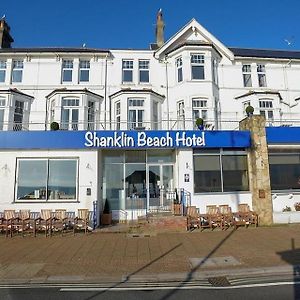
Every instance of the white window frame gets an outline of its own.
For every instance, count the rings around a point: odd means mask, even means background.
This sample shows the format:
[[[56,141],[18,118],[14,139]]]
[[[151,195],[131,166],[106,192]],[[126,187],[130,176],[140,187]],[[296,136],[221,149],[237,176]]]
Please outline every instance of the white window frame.
[[[122,82],[125,83],[132,83],[133,81],[133,59],[123,59],[122,62]],[[131,78],[131,80],[126,80],[125,82],[125,74],[130,74]]]
[[[73,81],[73,71],[74,63],[72,59],[63,59],[62,62],[62,80],[61,78],[62,83],[72,83]],[[69,73],[70,71],[71,77],[71,78],[67,80],[65,79],[68,79],[64,76]]]
[[[218,63],[217,59],[213,59],[212,62],[212,79],[215,84],[218,85]]]
[[[178,101],[177,102],[177,115],[178,129],[185,129],[185,105],[184,100],[180,100]]]
[[[80,60],[79,63],[79,78],[78,78],[80,83],[84,82],[83,83],[91,81],[90,80],[90,61],[88,60]],[[83,80],[82,77],[82,76],[85,72],[87,75],[87,80]]]
[[[23,79],[23,74],[24,64],[23,60],[14,60],[12,61],[12,65],[11,82],[14,83],[21,83]],[[18,74],[20,75],[17,75]]]
[[[6,60],[0,60],[0,74],[2,74],[3,80],[1,80],[1,75],[0,78],[0,83],[5,83],[6,79],[6,74],[7,64]]]
[[[78,130],[79,122],[80,99],[81,98],[75,97],[62,97],[61,100],[61,110],[60,125],[60,129],[63,130]],[[68,120],[63,120],[63,117],[64,111],[68,111]],[[73,113],[77,114],[78,117],[77,120],[73,120]]]
[[[14,102],[14,106],[13,123],[13,130],[16,131],[21,131],[23,128],[24,113],[26,109],[25,104],[26,106],[26,102],[18,100],[15,100]]]
[[[140,59],[139,61],[138,59],[139,73],[139,83],[149,83],[150,81],[150,60]],[[148,74],[148,80],[141,80],[142,76],[142,74]]]
[[[120,130],[121,128],[121,103],[119,99],[116,103],[115,101],[115,105],[116,121],[116,130]]]
[[[197,118],[201,118],[206,121],[207,119],[208,111],[207,107],[208,99],[206,98],[193,98],[192,101],[192,105],[193,121],[194,125]]]
[[[143,128],[144,126],[144,117],[145,109],[144,105],[145,103],[145,99],[143,98],[129,98],[127,99],[128,107],[128,129],[131,130],[129,129]],[[132,116],[132,121],[131,119]]]
[[[266,119],[266,121],[273,122],[274,120],[274,112],[273,101],[270,99],[259,99],[259,105],[260,115],[264,116]]]
[[[190,54],[191,70],[191,79],[194,80],[205,80],[205,55],[200,53],[192,53]],[[198,68],[200,67],[203,71],[203,78],[194,78],[193,72],[193,68]]]
[[[6,98],[1,96],[0,97],[0,117],[2,114],[2,117],[0,119],[0,131],[2,131],[4,127],[4,123],[6,103]]]
[[[259,87],[267,87],[266,73],[265,64],[257,64],[257,69],[258,83]]]
[[[183,63],[181,55],[180,57],[176,58],[175,64],[176,66],[176,79],[178,83],[183,81]]]
[[[243,64],[242,66],[243,82],[243,86],[246,87],[252,87],[252,81],[251,68],[251,64]]]
[[[87,130],[94,130],[95,126],[95,107],[96,105],[95,101],[88,100],[87,107]]]

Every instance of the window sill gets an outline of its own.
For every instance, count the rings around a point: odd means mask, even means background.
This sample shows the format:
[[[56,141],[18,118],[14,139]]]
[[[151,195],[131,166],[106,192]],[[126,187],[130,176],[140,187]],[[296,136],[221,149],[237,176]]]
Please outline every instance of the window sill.
[[[36,200],[38,201],[30,200],[16,200],[11,203],[18,204],[26,204],[24,203],[32,204],[37,203],[35,204],[50,203],[80,203],[80,201],[78,200],[72,200],[63,199],[59,200]]]

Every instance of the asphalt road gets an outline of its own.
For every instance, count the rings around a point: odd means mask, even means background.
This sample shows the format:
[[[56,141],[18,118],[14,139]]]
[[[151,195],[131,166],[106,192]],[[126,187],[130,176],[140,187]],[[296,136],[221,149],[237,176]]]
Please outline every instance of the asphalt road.
[[[207,286],[178,286],[160,286],[162,285],[147,287],[142,285],[128,288],[115,287],[87,286],[41,287],[37,286],[31,287],[0,287],[0,299],[4,299],[17,300],[17,299],[28,300],[43,299],[41,300],[53,299],[57,300],[66,299],[81,299],[88,300],[101,299],[114,300],[112,299],[155,300],[204,299],[241,299],[245,300],[256,299],[266,299],[279,300],[300,299],[300,284],[291,282],[279,282],[275,283],[251,284],[241,286],[214,288]]]

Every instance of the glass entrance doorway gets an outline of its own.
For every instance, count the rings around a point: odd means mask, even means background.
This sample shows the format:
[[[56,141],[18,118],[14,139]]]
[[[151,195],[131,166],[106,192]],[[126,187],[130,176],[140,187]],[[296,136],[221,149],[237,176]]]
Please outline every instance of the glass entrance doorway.
[[[173,174],[173,165],[155,164],[149,164],[147,167],[147,173],[148,207],[148,211],[156,211],[160,210],[167,211],[171,209],[171,205],[173,200],[174,189]]]

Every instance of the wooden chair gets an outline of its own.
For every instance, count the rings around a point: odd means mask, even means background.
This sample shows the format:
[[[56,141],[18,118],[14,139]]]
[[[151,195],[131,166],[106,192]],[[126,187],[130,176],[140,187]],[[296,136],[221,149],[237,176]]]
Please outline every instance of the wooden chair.
[[[8,237],[9,234],[11,238],[12,236],[12,226],[14,219],[15,221],[16,215],[15,210],[4,210],[3,216],[1,218],[0,222],[0,226],[1,232],[5,232],[6,237]]]
[[[85,234],[88,232],[89,218],[89,210],[87,209],[78,209],[78,212],[77,217],[74,218],[73,234],[75,235],[77,229],[78,230],[84,230]]]
[[[33,232],[31,233],[35,234],[35,222],[34,218],[31,218],[30,210],[20,210],[17,217],[13,220],[12,225],[12,232],[22,233],[23,238],[25,233],[26,232]]]
[[[220,204],[219,209],[222,219],[222,221],[221,228],[224,229],[234,225],[234,215],[233,215],[231,207],[228,205],[221,205]]]
[[[239,204],[238,207],[238,212],[234,213],[234,220],[235,218],[234,225],[236,229],[239,226],[243,226],[247,227],[252,224],[256,227],[258,226],[258,214],[255,212],[250,210],[250,208],[248,204]]]
[[[50,234],[51,236],[53,232],[57,231],[61,231],[61,235],[63,235],[64,230],[66,230],[68,219],[66,215],[66,210],[64,209],[56,209],[54,215],[53,219],[52,217],[51,226]]]
[[[37,231],[44,231],[45,233],[45,237],[47,237],[49,233],[49,235],[51,235],[52,219],[52,210],[46,209],[42,209],[40,215],[36,220],[35,218],[35,224],[36,228],[35,233],[35,237]]]
[[[206,214],[200,214],[200,229],[209,228],[213,230],[216,227],[221,227],[222,225],[222,220],[219,209],[216,205],[209,205],[207,206],[206,207]]]
[[[188,206],[187,209],[187,230],[191,230],[193,228],[200,228],[200,217],[199,210],[195,207],[197,206]]]

